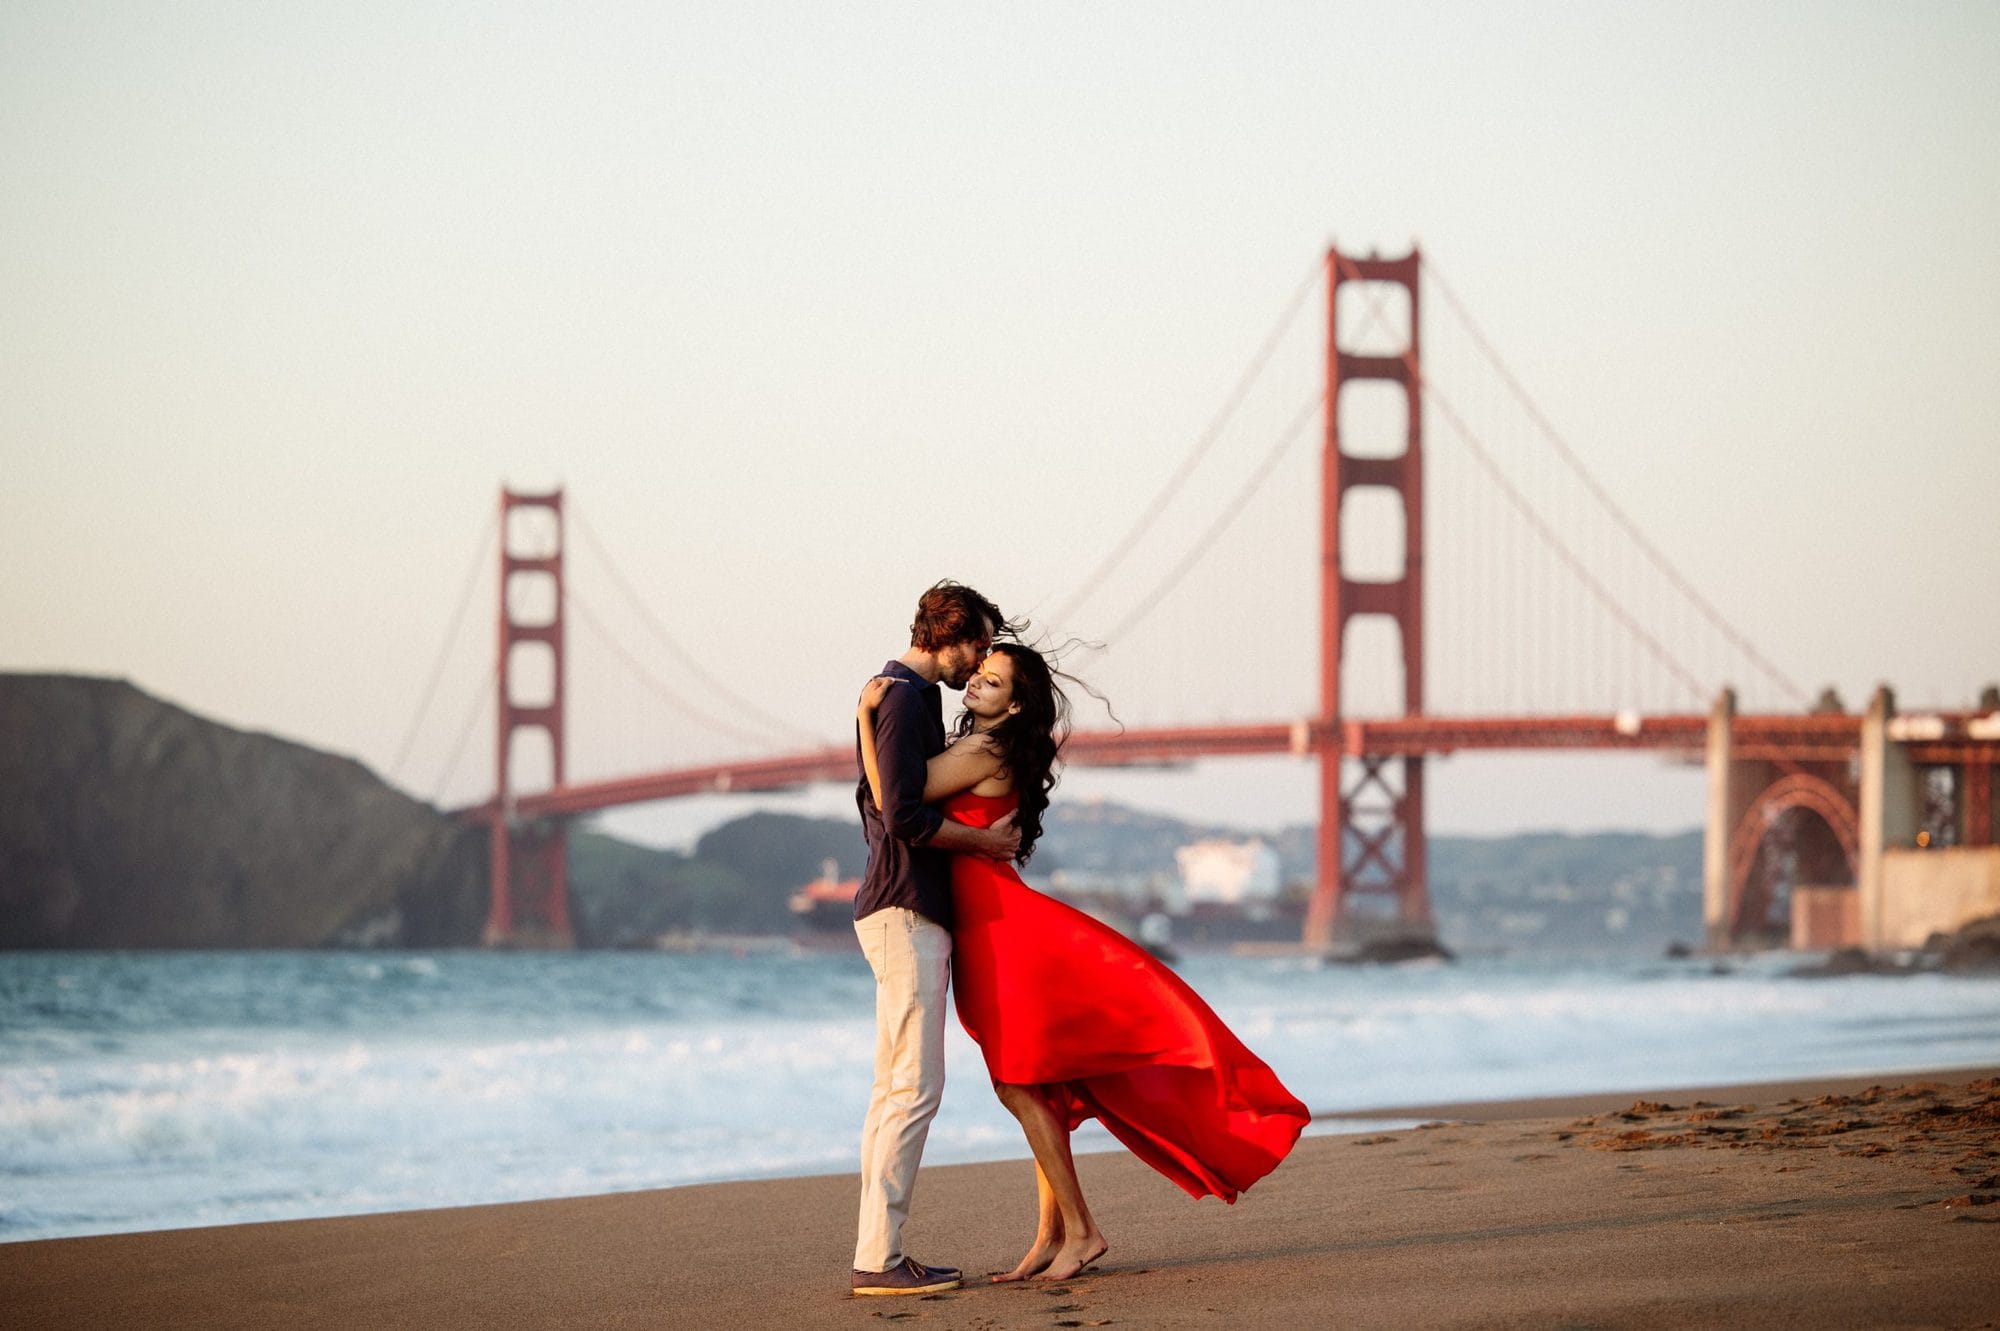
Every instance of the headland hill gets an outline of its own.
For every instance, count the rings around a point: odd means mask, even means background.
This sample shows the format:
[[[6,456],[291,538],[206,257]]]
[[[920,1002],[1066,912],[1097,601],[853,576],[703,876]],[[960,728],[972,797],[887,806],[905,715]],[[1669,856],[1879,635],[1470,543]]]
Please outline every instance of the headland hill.
[[[62,674],[0,673],[0,949],[440,948],[477,946],[486,912],[486,830],[401,791],[353,759],[208,720],[123,680]],[[1701,835],[1693,830],[1677,834],[1603,833],[1431,838],[1430,888],[1443,942],[1457,951],[1656,954],[1701,932]],[[858,876],[865,852],[856,822],[757,811],[714,828],[685,852],[645,847],[579,826],[571,831],[570,888],[577,946],[631,948],[722,939],[837,937],[843,930],[812,929],[789,904],[803,885],[820,875]],[[1297,938],[1295,919],[1312,869],[1313,829],[1304,825],[1264,834],[1189,822],[1104,802],[1062,799],[1060,789],[1028,879],[1110,917],[1133,919],[1176,895],[1183,867],[1176,854],[1193,844],[1257,844],[1283,885],[1266,900],[1241,908],[1177,908],[1176,947]]]

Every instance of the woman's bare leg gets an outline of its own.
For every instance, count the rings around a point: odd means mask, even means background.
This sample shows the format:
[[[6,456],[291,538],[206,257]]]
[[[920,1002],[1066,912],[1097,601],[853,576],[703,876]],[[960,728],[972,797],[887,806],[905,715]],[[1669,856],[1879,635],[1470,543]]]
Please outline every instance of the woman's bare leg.
[[[1038,1166],[1038,1189],[1044,1182],[1052,1194],[1062,1231],[1060,1246],[1041,1274],[1042,1279],[1057,1280],[1069,1278],[1104,1255],[1109,1248],[1086,1205],[1074,1165],[1067,1128],[1037,1091],[1025,1086],[1002,1084],[995,1087],[999,1097],[1021,1124]]]
[[[993,1284],[1025,1280],[1050,1266],[1061,1246],[1064,1231],[1054,1192],[1039,1163],[1035,1165],[1038,1206],[1038,1223],[1034,1242],[1016,1267],[1010,1272],[993,1276]]]

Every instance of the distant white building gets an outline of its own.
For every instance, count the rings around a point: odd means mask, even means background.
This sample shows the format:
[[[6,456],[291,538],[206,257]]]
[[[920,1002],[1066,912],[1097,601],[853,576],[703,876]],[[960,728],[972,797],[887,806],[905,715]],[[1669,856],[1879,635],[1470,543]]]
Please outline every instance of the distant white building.
[[[1183,910],[1208,903],[1252,909],[1269,905],[1279,897],[1282,885],[1281,861],[1275,850],[1259,839],[1238,842],[1212,838],[1185,846],[1175,851],[1183,888]]]

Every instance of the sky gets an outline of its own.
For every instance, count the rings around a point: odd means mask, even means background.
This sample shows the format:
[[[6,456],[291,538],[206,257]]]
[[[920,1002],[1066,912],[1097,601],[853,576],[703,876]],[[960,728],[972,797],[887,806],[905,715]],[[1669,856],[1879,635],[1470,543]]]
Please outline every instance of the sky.
[[[859,680],[901,648],[915,594],[940,575],[968,580],[1051,636],[1101,644],[1066,657],[1133,724],[1293,718],[1311,711],[1317,437],[1285,425],[1314,394],[1325,323],[1311,274],[1326,249],[1425,254],[1425,374],[1656,641],[1754,705],[1793,706],[1672,594],[1587,500],[1474,341],[1473,326],[1637,531],[1790,681],[1860,704],[1883,681],[1908,705],[1967,706],[2000,674],[2000,263],[2000,11],[1987,4],[1366,5],[108,4],[15,0],[0,20],[0,669],[116,675],[209,717],[352,755],[422,798],[469,803],[492,789],[493,516],[500,487],[563,487],[568,507],[570,776],[579,780],[842,740]],[[1699,689],[1669,697],[1557,556],[1539,554],[1436,408],[1427,409],[1430,709],[1705,707]],[[1647,757],[1460,757],[1432,764],[1429,823],[1438,832],[1697,826],[1700,770]],[[1267,758],[1144,773],[1070,772],[1061,792],[1267,827],[1312,816],[1313,769]],[[670,843],[749,806],[739,797],[621,812],[612,828]],[[1190,457],[1197,463],[1120,566],[1081,586]],[[1210,448],[1201,442],[1269,335],[1272,357]],[[835,813],[851,793],[824,787],[775,805]]]

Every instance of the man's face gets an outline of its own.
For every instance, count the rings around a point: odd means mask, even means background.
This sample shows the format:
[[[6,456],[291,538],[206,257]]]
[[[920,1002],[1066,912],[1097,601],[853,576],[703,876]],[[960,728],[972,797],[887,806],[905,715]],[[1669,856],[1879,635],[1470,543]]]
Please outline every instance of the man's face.
[[[937,657],[942,683],[955,690],[962,689],[990,650],[995,627],[990,620],[983,620],[983,633],[977,638],[963,640],[949,644],[940,650]]]

